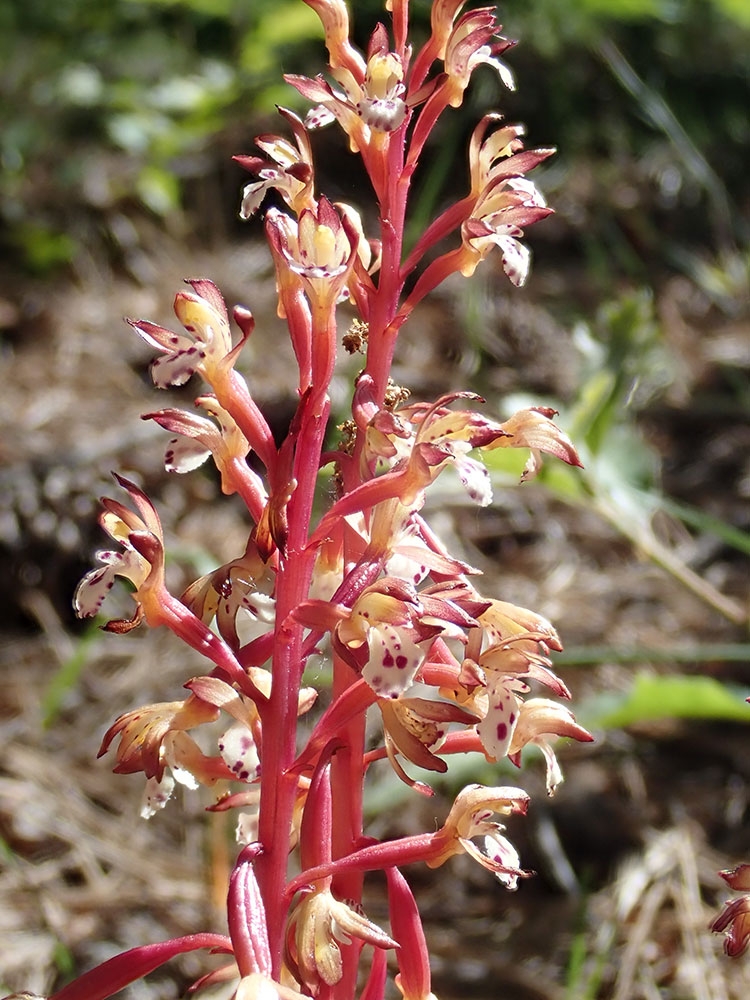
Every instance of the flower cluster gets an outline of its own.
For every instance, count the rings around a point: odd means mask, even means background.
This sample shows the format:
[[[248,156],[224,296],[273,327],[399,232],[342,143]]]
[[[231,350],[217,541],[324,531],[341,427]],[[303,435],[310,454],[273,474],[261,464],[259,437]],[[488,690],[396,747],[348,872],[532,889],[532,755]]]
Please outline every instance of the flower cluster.
[[[108,622],[109,631],[164,625],[206,659],[204,672],[185,681],[188,696],[127,711],[105,733],[100,753],[114,749],[118,773],[142,772],[147,782],[142,813],[148,817],[166,804],[176,781],[215,789],[214,809],[238,808],[240,852],[229,879],[228,936],[202,935],[135,950],[97,969],[55,1000],[103,998],[179,952],[205,946],[228,956],[225,967],[202,978],[199,987],[234,978],[236,998],[383,998],[389,951],[397,956],[396,984],[408,1000],[432,998],[429,967],[418,908],[399,867],[419,861],[435,869],[460,852],[474,858],[510,890],[528,875],[497,817],[526,813],[530,797],[520,788],[471,785],[459,792],[442,825],[431,833],[376,842],[363,835],[363,795],[369,769],[384,759],[413,790],[432,795],[430,784],[410,772],[443,773],[451,754],[474,753],[520,765],[523,748],[533,743],[544,755],[550,795],[563,779],[554,749],[556,738],[592,739],[562,703],[570,694],[553,669],[552,655],[562,647],[555,628],[539,614],[482,593],[477,571],[448,550],[424,517],[425,496],[440,475],[457,475],[471,501],[483,507],[492,501],[491,479],[482,455],[502,447],[528,451],[524,480],[537,474],[543,454],[579,466],[574,446],[545,407],[525,408],[502,422],[486,415],[473,392],[453,392],[433,401],[415,402],[389,380],[398,333],[421,298],[452,274],[470,275],[496,249],[511,283],[523,284],[530,268],[523,230],[551,211],[526,175],[552,151],[523,149],[522,128],[487,114],[469,142],[468,193],[442,212],[405,255],[404,236],[411,183],[433,127],[444,112],[460,106],[476,66],[489,65],[509,88],[514,82],[500,56],[510,47],[489,8],[464,11],[464,0],[433,0],[430,36],[416,54],[409,43],[409,0],[388,0],[392,31],[378,24],[364,54],[352,44],[345,0],[305,0],[323,23],[329,57],[328,76],[286,78],[312,106],[305,119],[281,109],[292,139],[264,134],[257,140],[260,153],[236,158],[254,176],[243,192],[241,215],[259,214],[270,191],[284,207],[267,207],[263,223],[276,274],[279,314],[286,319],[296,362],[297,407],[285,437],[277,443],[236,362],[255,325],[250,311],[238,305],[231,316],[215,284],[193,279],[173,302],[181,333],[135,318],[129,324],[156,352],[151,376],[159,389],[202,380],[195,410],[161,409],[145,415],[171,434],[165,457],[167,471],[184,474],[212,458],[224,493],[238,495],[248,511],[249,531],[244,551],[174,596],[166,587],[164,537],[154,505],[136,484],[117,477],[131,504],[105,498],[101,524],[119,548],[98,553],[102,565],[83,578],[74,600],[80,616],[98,615],[117,576],[130,582],[133,618]],[[380,211],[379,230],[369,237],[354,206],[333,203],[316,190],[311,131],[336,122],[365,166]],[[325,451],[339,338],[337,310],[345,300],[364,356],[342,445]],[[360,909],[365,871],[385,871],[390,903],[390,929],[375,925]],[[314,653],[329,660],[331,679],[328,701],[302,683],[306,663]],[[318,517],[320,470],[334,467],[328,505]],[[380,723],[375,745],[364,724],[370,708]],[[302,730],[297,721],[315,706],[315,723]],[[298,874],[289,874],[294,851]]]

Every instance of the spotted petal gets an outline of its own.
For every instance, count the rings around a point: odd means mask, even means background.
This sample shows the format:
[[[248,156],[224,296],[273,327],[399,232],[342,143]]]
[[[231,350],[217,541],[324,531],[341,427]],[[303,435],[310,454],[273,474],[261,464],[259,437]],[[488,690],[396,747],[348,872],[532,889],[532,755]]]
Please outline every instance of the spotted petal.
[[[206,448],[198,441],[181,436],[170,439],[165,452],[165,471],[184,474],[194,470],[204,463],[211,454],[210,449]]]
[[[487,824],[488,827],[495,827],[492,833],[485,835],[481,840],[481,847],[467,839],[462,839],[461,843],[467,853],[484,867],[493,872],[496,878],[510,891],[517,889],[519,878],[530,874],[520,868],[520,858],[516,849],[510,841],[498,831],[502,828],[497,824]]]
[[[495,759],[503,758],[508,752],[521,709],[521,703],[511,685],[513,683],[506,677],[501,677],[494,681],[488,690],[489,704],[486,716],[477,726],[477,732],[488,755]]]
[[[486,467],[480,462],[471,458],[462,456],[457,452],[454,462],[460,480],[472,501],[483,507],[488,506],[492,501],[492,492],[490,476]]]
[[[97,558],[106,565],[91,570],[83,577],[76,590],[74,598],[74,607],[79,617],[84,618],[93,617],[99,612],[115,581],[117,574],[140,583],[143,575],[144,560],[134,551],[127,550],[122,553],[111,551],[102,551],[97,554]]]
[[[405,631],[382,622],[370,629],[368,635],[369,657],[362,673],[363,677],[373,690],[382,698],[396,698],[409,688],[424,658],[424,653]]]
[[[170,775],[164,774],[160,781],[157,777],[147,778],[141,804],[140,815],[142,819],[150,819],[160,810],[164,808],[171,797],[175,786],[175,779]]]
[[[245,782],[252,781],[259,773],[260,763],[257,748],[251,732],[244,724],[237,722],[231,726],[220,739],[218,745],[222,758],[238,780]]]
[[[151,366],[151,374],[155,385],[159,388],[166,388],[170,386],[180,386],[186,383],[195,372],[198,366],[205,358],[205,345],[191,342],[189,347],[163,356],[154,360]]]

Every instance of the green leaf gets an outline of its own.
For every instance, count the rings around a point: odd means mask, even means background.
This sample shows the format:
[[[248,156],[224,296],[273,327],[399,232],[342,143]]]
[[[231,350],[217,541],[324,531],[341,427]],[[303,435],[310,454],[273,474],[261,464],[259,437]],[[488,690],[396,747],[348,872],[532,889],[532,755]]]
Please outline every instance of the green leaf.
[[[33,221],[20,224],[15,233],[15,241],[18,245],[26,266],[34,272],[41,275],[48,274],[56,269],[69,263],[75,255],[76,245],[74,241],[68,234],[57,231],[48,226]]]
[[[70,977],[75,973],[76,965],[73,954],[67,946],[58,940],[54,945],[53,960],[59,973],[66,977]]]
[[[745,702],[749,690],[735,688],[709,677],[681,675],[661,676],[643,672],[637,675],[629,692],[619,696],[607,696],[592,700],[576,714],[586,719],[584,724],[603,729],[622,728],[649,720],[666,719],[686,719],[719,720],[750,723],[750,706]]]

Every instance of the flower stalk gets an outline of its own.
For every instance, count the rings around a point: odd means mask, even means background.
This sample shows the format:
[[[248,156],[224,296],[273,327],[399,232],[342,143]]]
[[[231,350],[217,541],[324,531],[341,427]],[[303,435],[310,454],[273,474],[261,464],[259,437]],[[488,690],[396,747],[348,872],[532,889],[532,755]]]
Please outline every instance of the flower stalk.
[[[477,65],[490,66],[507,87],[514,81],[499,56],[510,47],[489,7],[463,13],[464,0],[433,0],[430,37],[416,53],[411,49],[409,0],[387,0],[390,29],[378,24],[364,53],[353,45],[345,0],[301,0],[319,14],[329,57],[327,75],[285,78],[312,105],[305,119],[281,109],[287,136],[259,136],[260,153],[236,157],[253,177],[243,194],[241,215],[250,219],[275,191],[284,207],[265,210],[264,230],[275,269],[279,314],[286,319],[297,368],[289,382],[298,404],[285,436],[277,445],[253,390],[235,365],[255,325],[251,312],[240,305],[230,314],[216,285],[198,278],[174,298],[180,334],[142,319],[128,322],[157,353],[151,372],[159,389],[201,379],[196,412],[164,408],[146,415],[173,435],[166,452],[167,471],[187,473],[209,458],[219,470],[223,493],[238,495],[248,511],[246,550],[173,596],[164,578],[164,540],[155,507],[138,486],[118,477],[133,506],[105,498],[101,522],[120,549],[99,553],[103,566],[86,575],[75,596],[80,616],[98,614],[117,576],[130,580],[136,609],[131,620],[109,622],[109,631],[163,625],[207,659],[205,675],[186,679],[189,697],[124,712],[106,733],[101,753],[115,749],[117,772],[142,771],[147,781],[144,815],[164,807],[177,783],[231,788],[208,808],[240,810],[240,848],[229,882],[226,937],[206,934],[137,950],[82,976],[54,1000],[101,1000],[190,946],[225,952],[229,964],[202,977],[196,987],[233,977],[237,1000],[312,997],[346,999],[380,1000],[386,988],[388,952],[397,953],[396,983],[406,1000],[433,1000],[426,941],[416,901],[400,868],[417,862],[438,869],[456,854],[467,853],[509,890],[529,875],[495,816],[524,815],[530,799],[521,788],[471,785],[459,792],[443,824],[431,832],[379,842],[367,838],[362,814],[370,772],[389,765],[414,792],[431,795],[430,776],[446,771],[446,755],[471,752],[519,764],[523,747],[534,742],[544,753],[550,795],[563,777],[552,745],[559,736],[587,742],[591,737],[555,699],[528,695],[541,686],[556,698],[570,697],[550,658],[562,646],[552,625],[536,613],[484,595],[476,584],[477,571],[450,552],[422,515],[426,494],[439,475],[456,473],[472,502],[487,506],[493,495],[482,452],[518,446],[531,454],[523,478],[534,476],[544,454],[579,466],[575,448],[544,407],[522,410],[503,422],[483,414],[477,394],[457,391],[433,401],[414,402],[390,378],[398,337],[418,301],[453,274],[468,276],[496,249],[511,283],[523,284],[530,266],[523,230],[551,212],[527,175],[551,150],[523,151],[522,128],[487,114],[468,145],[467,194],[440,213],[405,257],[404,240],[413,177],[438,119],[460,106]],[[330,202],[315,186],[313,132],[335,122],[363,162],[378,211],[377,232],[367,236],[356,208]],[[343,345],[364,355],[342,441],[330,447],[331,383],[338,362],[341,303],[355,318]],[[364,879],[374,869],[387,873],[391,927],[378,927],[361,910]],[[303,686],[303,673],[313,652],[329,661],[331,682],[327,695]],[[335,467],[327,506],[319,488],[322,467]],[[375,747],[366,744],[366,715],[379,720]],[[299,723],[320,699],[314,725]]]

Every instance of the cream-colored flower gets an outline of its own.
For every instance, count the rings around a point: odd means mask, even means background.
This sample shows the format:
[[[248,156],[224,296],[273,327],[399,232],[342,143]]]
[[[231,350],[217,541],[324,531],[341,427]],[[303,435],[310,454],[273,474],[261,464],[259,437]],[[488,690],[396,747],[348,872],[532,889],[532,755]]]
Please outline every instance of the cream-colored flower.
[[[521,869],[517,851],[507,838],[502,835],[503,826],[490,820],[494,814],[508,815],[518,813],[526,814],[530,797],[523,790],[512,787],[486,787],[475,783],[463,789],[456,798],[443,827],[433,836],[430,856],[425,859],[429,867],[438,867],[455,854],[466,853],[491,872],[510,890],[517,888],[518,879],[531,874]],[[475,838],[479,839],[479,844],[474,843]]]
[[[342,979],[343,963],[339,944],[349,945],[356,938],[375,947],[387,949],[397,947],[397,943],[379,927],[349,905],[335,898],[327,887],[303,897],[296,905],[289,918],[286,943],[287,962],[295,977],[315,996],[321,985],[334,986]]]

